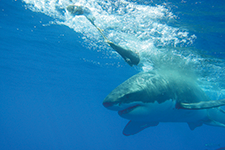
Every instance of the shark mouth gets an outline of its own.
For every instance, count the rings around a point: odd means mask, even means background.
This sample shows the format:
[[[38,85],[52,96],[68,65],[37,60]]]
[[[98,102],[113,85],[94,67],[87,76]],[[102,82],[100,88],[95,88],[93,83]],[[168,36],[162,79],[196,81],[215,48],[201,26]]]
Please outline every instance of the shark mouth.
[[[120,111],[118,111],[118,114],[121,115],[126,114],[130,112],[139,106],[141,105],[135,105],[133,106],[132,106]]]

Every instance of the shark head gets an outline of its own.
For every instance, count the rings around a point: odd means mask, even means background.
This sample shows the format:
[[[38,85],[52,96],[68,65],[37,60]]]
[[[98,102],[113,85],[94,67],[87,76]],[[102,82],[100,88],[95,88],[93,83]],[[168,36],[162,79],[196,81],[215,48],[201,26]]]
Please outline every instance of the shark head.
[[[148,84],[146,82],[147,79],[151,78],[151,74],[137,74],[139,75],[135,75],[127,80],[121,84],[116,88],[104,99],[103,104],[106,108],[111,110],[118,111],[119,115],[124,118],[129,119],[134,117],[133,115],[141,116],[147,103],[145,102],[151,102],[151,94],[147,89]]]
[[[139,121],[143,121],[147,119],[151,118],[151,120],[158,120],[159,116],[164,115],[163,112],[173,109],[175,106],[176,100],[174,100],[176,97],[172,88],[173,86],[170,81],[165,78],[154,72],[147,72],[143,73],[140,73],[133,76],[121,84],[116,88],[104,99],[103,104],[106,108],[114,111],[118,111],[118,114],[122,117],[126,119]]]
[[[146,91],[144,87],[145,85],[141,83],[142,79],[137,76],[133,76],[121,84],[116,88],[109,94],[108,94],[106,98],[104,99],[103,104],[107,109],[118,111],[122,110],[127,107],[133,106],[134,105],[130,103],[135,103],[143,99],[142,94],[143,96]]]

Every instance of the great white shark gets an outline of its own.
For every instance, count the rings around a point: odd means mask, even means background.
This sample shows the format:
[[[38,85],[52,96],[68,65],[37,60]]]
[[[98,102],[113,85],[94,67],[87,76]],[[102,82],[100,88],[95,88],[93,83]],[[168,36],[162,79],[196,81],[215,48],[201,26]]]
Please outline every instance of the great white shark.
[[[126,119],[130,120],[123,130],[123,134],[127,136],[135,134],[151,126],[157,126],[161,122],[187,122],[191,130],[193,130],[197,127],[201,126],[205,124],[214,126],[225,127],[225,111],[219,107],[225,105],[225,99],[219,100],[211,100],[197,84],[194,79],[178,72],[169,70],[171,71],[161,71],[143,72],[135,75],[124,82],[116,88],[104,99],[103,104],[105,107],[111,110],[117,111],[120,116]],[[140,58],[138,53],[115,44],[106,38],[102,31],[95,23],[95,18],[92,13],[87,7],[76,5],[69,5],[66,9],[72,16],[81,15],[86,17],[89,21],[100,33],[103,37],[105,42],[123,57],[124,60],[131,66],[139,64]]]
[[[117,87],[104,99],[103,104],[106,108],[114,111],[118,111],[118,114],[123,118],[130,120],[123,130],[123,134],[127,136],[135,134],[141,131],[146,128],[153,126],[157,126],[161,122],[186,122],[190,128],[192,130],[204,124],[215,126],[225,127],[225,111],[219,107],[225,105],[225,99],[219,100],[211,100],[198,85],[193,78],[185,76],[175,71],[167,71],[159,72],[154,71],[150,72],[142,72],[135,75],[130,78]]]

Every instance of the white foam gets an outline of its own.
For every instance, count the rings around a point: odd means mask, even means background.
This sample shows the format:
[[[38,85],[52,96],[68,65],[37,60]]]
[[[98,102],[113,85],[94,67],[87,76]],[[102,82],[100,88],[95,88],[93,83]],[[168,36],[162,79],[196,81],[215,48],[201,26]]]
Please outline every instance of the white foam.
[[[103,29],[105,34],[112,40],[123,46],[125,42],[129,47],[139,47],[144,42],[153,43],[161,46],[170,45],[179,45],[188,43],[192,43],[195,37],[189,36],[187,31],[181,31],[177,28],[174,28],[159,22],[162,20],[170,21],[177,17],[170,12],[163,6],[158,5],[153,7],[154,6],[149,6],[139,5],[122,0],[114,2],[107,1],[93,0],[79,0],[75,1],[63,0],[23,0],[27,5],[27,7],[33,11],[37,12],[41,12],[58,20],[56,23],[65,25],[84,35],[84,39],[88,40],[92,39],[101,43],[103,42],[103,39],[94,27],[84,17],[80,16],[73,17],[66,11],[66,7],[71,4],[75,4],[82,5],[89,8],[92,12],[96,19],[96,23],[99,27]],[[128,37],[133,37],[132,39],[128,39]],[[119,43],[120,41],[124,41],[124,43]],[[135,44],[132,43],[136,40]]]
[[[103,31],[107,38],[123,47],[138,51],[141,57],[141,62],[139,66],[142,70],[147,71],[157,68],[164,65],[168,68],[172,68],[184,70],[190,70],[198,73],[202,75],[207,70],[217,69],[218,73],[216,77],[212,74],[210,77],[211,82],[218,82],[218,76],[221,74],[225,74],[222,71],[224,67],[221,69],[216,68],[217,64],[210,65],[207,61],[189,49],[179,49],[182,47],[187,47],[193,44],[193,43],[197,37],[186,30],[170,26],[167,23],[175,21],[177,17],[168,9],[163,5],[148,6],[146,5],[140,5],[124,0],[113,1],[109,0],[101,1],[103,0],[23,0],[26,4],[27,8],[35,12],[40,12],[52,17],[54,21],[48,24],[54,24],[65,25],[72,29],[76,32],[81,34],[85,44],[86,48],[97,49],[104,52],[107,51],[106,57],[111,58],[121,58],[118,54],[113,51],[109,46],[105,44],[102,37],[93,25],[83,16],[71,16],[66,9],[67,6],[73,4],[82,5],[89,8],[96,19],[95,22]],[[201,77],[200,81],[206,81],[208,77]]]

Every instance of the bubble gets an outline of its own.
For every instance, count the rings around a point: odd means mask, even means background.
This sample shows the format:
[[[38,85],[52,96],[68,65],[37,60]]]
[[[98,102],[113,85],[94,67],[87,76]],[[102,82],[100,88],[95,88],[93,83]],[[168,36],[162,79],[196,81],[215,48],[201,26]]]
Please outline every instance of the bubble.
[[[43,24],[43,26],[51,26],[51,24],[65,25],[81,35],[82,44],[86,47],[97,52],[101,52],[106,54],[105,57],[109,59],[113,58],[116,59],[120,58],[118,54],[109,47],[104,41],[104,40],[95,27],[83,16],[72,16],[66,9],[68,5],[76,4],[77,5],[82,5],[90,9],[95,19],[95,24],[102,29],[107,38],[122,47],[130,49],[139,53],[141,60],[139,67],[144,71],[147,71],[155,69],[172,68],[192,74],[197,74],[199,83],[204,89],[212,89],[219,86],[222,90],[225,86],[222,76],[224,77],[225,74],[223,70],[225,70],[223,61],[210,58],[203,57],[199,54],[197,49],[193,48],[192,45],[196,39],[196,35],[190,33],[184,28],[175,27],[168,25],[177,21],[177,16],[172,13],[165,5],[142,5],[124,0],[119,0],[115,1],[111,0],[104,1],[100,0],[22,0],[26,3],[26,7],[35,12],[41,12],[53,18],[54,20],[48,24]]]

